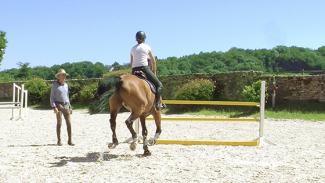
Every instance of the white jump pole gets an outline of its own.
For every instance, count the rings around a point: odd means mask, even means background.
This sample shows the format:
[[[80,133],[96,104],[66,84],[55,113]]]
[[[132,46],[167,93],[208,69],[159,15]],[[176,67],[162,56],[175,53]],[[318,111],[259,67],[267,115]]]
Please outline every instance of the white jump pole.
[[[16,105],[14,104],[16,99],[14,98],[16,98],[16,94],[15,89],[16,91],[15,87],[16,89],[15,84],[14,82],[13,85],[13,97],[12,101],[14,106]],[[11,120],[15,119],[14,118],[14,108],[12,108],[12,113]]]
[[[25,115],[24,113],[25,117],[27,115],[27,111],[28,107],[27,109],[28,105],[27,103],[28,101],[28,91],[26,90],[24,91],[25,97],[24,109]]]
[[[261,83],[260,104],[260,115],[259,132],[259,137],[260,143],[263,143],[264,137],[264,127],[265,111],[265,99],[266,83],[267,82],[263,81]]]
[[[19,103],[20,101],[19,115],[19,119],[22,119],[22,112],[24,105],[24,93],[25,95],[24,89],[24,85],[23,83],[21,89],[20,93],[21,97],[20,95],[20,99]]]

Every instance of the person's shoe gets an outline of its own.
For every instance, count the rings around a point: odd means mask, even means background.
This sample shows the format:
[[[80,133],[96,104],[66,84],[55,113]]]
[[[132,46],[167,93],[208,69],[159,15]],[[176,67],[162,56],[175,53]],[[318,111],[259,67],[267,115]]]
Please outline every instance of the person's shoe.
[[[58,146],[62,146],[62,145],[61,141],[58,141],[57,144]]]
[[[69,140],[68,145],[73,146],[75,146],[75,144],[70,141]]]

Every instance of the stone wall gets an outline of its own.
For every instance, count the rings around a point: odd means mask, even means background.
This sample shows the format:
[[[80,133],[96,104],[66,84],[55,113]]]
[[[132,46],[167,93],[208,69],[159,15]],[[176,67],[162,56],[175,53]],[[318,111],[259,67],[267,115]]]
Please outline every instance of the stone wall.
[[[10,83],[0,83],[0,97],[1,101],[11,101],[12,99],[13,89],[13,85],[10,81]],[[16,84],[20,85],[23,83],[21,82],[15,82]]]
[[[293,101],[316,101],[325,102],[325,75],[317,75],[315,76],[291,76],[279,77],[275,77],[276,83],[278,86],[278,88],[276,92],[276,101],[282,103],[280,102]],[[272,77],[263,77],[261,78],[266,80],[271,84],[273,80]]]

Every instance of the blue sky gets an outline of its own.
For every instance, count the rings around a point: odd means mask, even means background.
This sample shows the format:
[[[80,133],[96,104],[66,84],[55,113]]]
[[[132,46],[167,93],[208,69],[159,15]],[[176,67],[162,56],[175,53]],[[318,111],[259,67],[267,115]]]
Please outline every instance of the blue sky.
[[[277,45],[293,45],[312,48],[317,48],[325,44],[325,1],[319,0],[154,0],[122,0],[118,1],[98,0],[0,0],[0,30],[7,32],[8,45],[4,59],[0,66],[0,70],[16,67],[18,62],[29,62],[33,66],[49,66],[66,62],[89,60],[94,62],[99,61],[109,65],[115,61],[122,63],[128,62],[130,49],[135,43],[134,37],[137,30],[144,30],[147,34],[147,41],[151,46],[155,54],[160,58],[165,58],[171,56],[178,56],[209,51],[225,51],[232,47],[251,48],[271,48]]]

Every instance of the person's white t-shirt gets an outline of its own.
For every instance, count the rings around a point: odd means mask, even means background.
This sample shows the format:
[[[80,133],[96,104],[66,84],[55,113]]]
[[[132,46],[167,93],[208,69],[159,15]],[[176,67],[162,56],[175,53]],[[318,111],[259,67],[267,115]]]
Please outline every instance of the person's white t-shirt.
[[[144,43],[142,43],[134,46],[131,50],[131,54],[133,58],[132,67],[132,68],[137,67],[148,66],[149,53],[151,50],[150,46]]]

